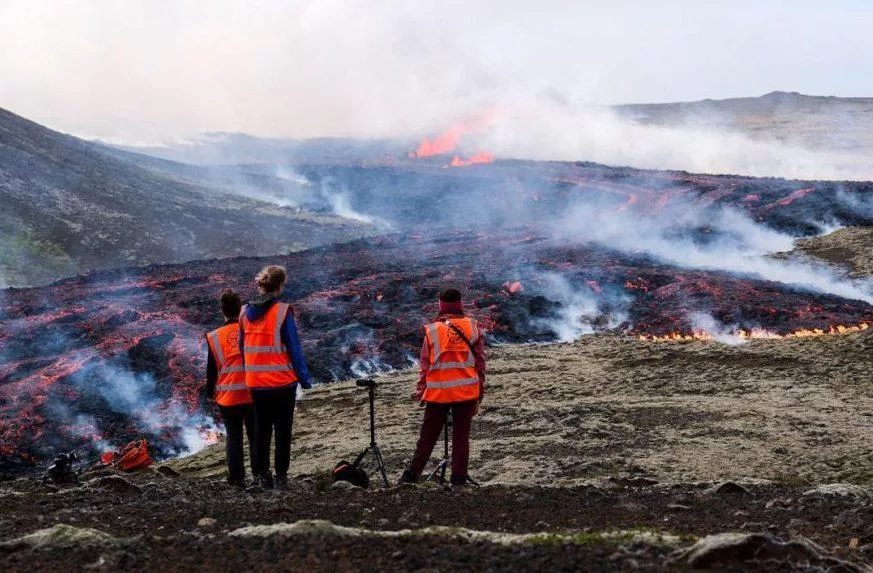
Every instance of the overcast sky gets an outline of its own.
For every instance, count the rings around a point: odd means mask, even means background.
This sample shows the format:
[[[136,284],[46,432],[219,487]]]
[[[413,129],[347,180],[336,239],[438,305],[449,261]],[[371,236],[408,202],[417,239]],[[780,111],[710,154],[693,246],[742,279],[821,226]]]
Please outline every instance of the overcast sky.
[[[271,136],[377,136],[408,135],[438,129],[459,118],[520,98],[540,98],[572,104],[669,101],[759,95],[774,90],[845,96],[873,96],[873,2],[866,0],[730,0],[464,1],[368,0],[230,1],[221,0],[0,0],[0,106],[63,131],[104,138],[155,141],[209,131],[238,131]]]

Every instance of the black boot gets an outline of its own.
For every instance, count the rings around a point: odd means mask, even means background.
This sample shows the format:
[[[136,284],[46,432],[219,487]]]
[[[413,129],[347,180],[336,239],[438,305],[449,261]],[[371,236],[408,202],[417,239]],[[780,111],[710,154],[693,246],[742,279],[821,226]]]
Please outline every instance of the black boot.
[[[406,469],[398,480],[398,485],[409,484],[417,484],[419,476],[409,469]]]
[[[288,491],[289,489],[289,484],[287,476],[281,476],[277,475],[275,478],[275,490]]]
[[[245,479],[228,478],[226,483],[234,487],[243,488],[243,490],[246,486]]]
[[[273,476],[271,472],[263,472],[259,477],[259,484],[261,488],[266,490],[274,488],[274,483]]]
[[[453,474],[450,479],[450,485],[454,487],[461,486],[465,486],[469,484],[468,476],[464,475],[457,475]]]

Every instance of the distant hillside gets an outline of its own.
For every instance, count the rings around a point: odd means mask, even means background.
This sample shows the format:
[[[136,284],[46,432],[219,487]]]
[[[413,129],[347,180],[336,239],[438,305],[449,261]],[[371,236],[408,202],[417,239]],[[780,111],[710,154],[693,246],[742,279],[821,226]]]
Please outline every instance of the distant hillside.
[[[844,98],[829,96],[812,96],[791,92],[776,91],[759,97],[754,97],[657,104],[642,104],[620,105],[613,108],[622,116],[644,124],[670,126],[683,126],[724,129],[741,132],[757,139],[773,140],[820,149],[855,151],[873,150],[873,97]]]
[[[314,163],[332,163],[336,164],[353,163],[406,155],[408,151],[415,148],[417,142],[410,140],[323,138],[303,140],[276,138],[264,138],[238,133],[206,133],[190,141],[169,143],[161,145],[136,147],[120,145],[115,147],[128,151],[145,154],[154,157],[198,165],[218,165],[252,163],[268,163],[272,164],[293,163],[297,164]]]
[[[0,108],[0,197],[4,203],[0,216],[0,286],[38,285],[83,271],[239,255],[269,255],[360,236],[367,230],[360,223],[328,215],[315,215],[243,197],[238,192],[248,186],[276,184],[253,176],[241,182],[219,174],[210,178],[193,168],[126,154],[58,133]]]

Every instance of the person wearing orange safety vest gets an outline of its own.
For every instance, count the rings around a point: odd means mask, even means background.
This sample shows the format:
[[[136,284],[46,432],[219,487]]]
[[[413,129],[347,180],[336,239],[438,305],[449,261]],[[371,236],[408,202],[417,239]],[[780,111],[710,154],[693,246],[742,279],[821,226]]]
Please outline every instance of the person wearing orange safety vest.
[[[292,426],[298,384],[305,389],[311,388],[309,372],[302,350],[292,307],[278,299],[286,284],[286,270],[280,266],[272,265],[263,269],[255,278],[261,294],[244,307],[240,319],[240,350],[242,354],[245,374],[245,383],[252,395],[257,421],[257,448],[259,464],[259,482],[263,489],[288,489],[287,474],[290,466]],[[275,482],[270,471],[270,445],[275,430]]]
[[[468,482],[469,439],[472,420],[484,395],[486,366],[483,334],[476,320],[464,315],[460,291],[448,289],[439,294],[439,314],[433,322],[425,326],[424,340],[420,357],[420,377],[414,398],[425,405],[424,417],[416,450],[411,463],[400,478],[400,483],[416,483],[428,461],[446,422],[450,410],[453,418],[451,470],[450,484],[463,485]]]
[[[228,483],[240,487],[245,487],[245,472],[243,448],[243,427],[247,435],[252,473],[256,480],[259,472],[257,463],[255,415],[251,394],[246,385],[244,368],[239,343],[240,336],[239,317],[241,310],[241,300],[239,294],[229,289],[222,292],[220,299],[221,311],[225,319],[225,325],[208,333],[206,337],[208,350],[207,365],[207,395],[216,400],[226,429],[226,453],[228,468]]]

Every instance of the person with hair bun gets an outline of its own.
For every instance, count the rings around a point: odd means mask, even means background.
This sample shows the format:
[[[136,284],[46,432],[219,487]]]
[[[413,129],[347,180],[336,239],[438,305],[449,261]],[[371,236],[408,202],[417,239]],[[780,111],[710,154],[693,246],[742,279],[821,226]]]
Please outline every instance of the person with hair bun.
[[[248,437],[251,467],[254,478],[258,480],[259,470],[257,462],[255,416],[251,393],[246,386],[245,375],[239,343],[240,335],[239,318],[242,304],[240,296],[234,290],[228,289],[221,293],[219,301],[221,312],[225,321],[223,326],[206,334],[208,352],[206,394],[211,399],[215,399],[220,411],[222,420],[226,429],[226,454],[228,469],[228,483],[238,487],[245,487],[245,473],[243,439],[243,429]]]
[[[260,271],[255,279],[260,294],[243,308],[240,318],[240,350],[244,360],[245,382],[252,395],[257,423],[257,448],[260,487],[267,489],[288,489],[288,472],[290,465],[290,452],[293,418],[298,383],[305,389],[311,388],[310,376],[301,346],[292,306],[279,300],[286,283],[286,271],[284,267],[271,264]],[[275,482],[270,469],[270,445],[275,430]]]

